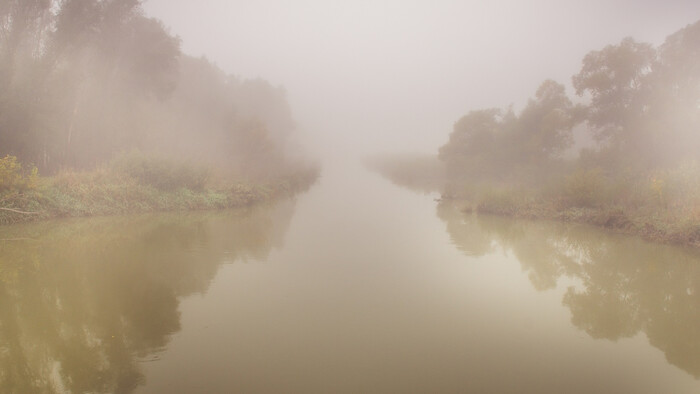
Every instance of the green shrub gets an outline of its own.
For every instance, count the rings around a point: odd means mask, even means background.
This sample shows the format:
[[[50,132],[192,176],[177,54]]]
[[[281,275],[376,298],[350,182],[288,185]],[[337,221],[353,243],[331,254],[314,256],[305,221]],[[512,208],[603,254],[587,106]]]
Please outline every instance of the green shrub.
[[[18,162],[16,157],[8,155],[1,159],[0,160],[0,192],[24,191],[36,188],[36,183],[38,176],[38,169],[34,166],[30,166],[26,169]]]
[[[131,177],[141,184],[149,185],[161,190],[172,191],[184,188],[198,191],[203,189],[210,175],[209,169],[199,166],[187,161],[180,161],[156,155],[147,155],[139,151],[133,151],[128,153],[120,155],[112,161],[111,168],[117,173]]]
[[[504,215],[513,215],[525,206],[526,200],[525,202],[524,191],[507,188],[490,188],[483,191],[479,198],[479,202],[476,207],[477,212]]]
[[[564,179],[562,199],[565,205],[580,207],[594,207],[603,205],[609,201],[609,182],[600,169],[579,169]]]
[[[695,160],[683,162],[679,165],[668,172],[665,177],[664,182],[666,197],[667,201],[671,201],[677,206],[682,206],[695,208],[700,207],[700,164]]]
[[[117,184],[121,185],[131,183],[136,183],[136,181],[131,179],[122,174],[118,174],[108,168],[103,167],[99,167],[89,171],[79,171],[67,169],[62,170],[48,180],[50,185],[60,190],[69,192],[89,186],[92,187]]]

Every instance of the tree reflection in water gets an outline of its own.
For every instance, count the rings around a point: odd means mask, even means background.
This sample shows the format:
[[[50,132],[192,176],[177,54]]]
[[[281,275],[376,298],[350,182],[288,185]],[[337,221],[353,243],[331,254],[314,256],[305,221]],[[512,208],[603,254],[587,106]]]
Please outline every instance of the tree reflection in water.
[[[66,222],[53,222],[0,228],[0,277],[0,393],[45,392],[131,392],[145,381],[138,363],[152,359],[168,344],[170,336],[180,330],[179,301],[189,294],[205,292],[223,262],[264,259],[273,247],[280,246],[293,212],[293,201],[284,201],[273,207],[261,207],[254,210],[222,213],[169,214],[126,218],[99,218]]]
[[[537,221],[523,221],[507,218],[478,215],[466,215],[448,202],[438,204],[437,214],[446,223],[448,232],[454,244],[467,255],[478,256],[491,253],[498,248],[511,252],[519,261],[534,287],[540,291],[556,287],[559,278],[568,277],[581,284],[567,288],[562,302],[572,312],[572,323],[592,337],[616,340],[644,332],[652,345],[664,352],[668,362],[700,378],[700,255],[693,251],[677,247],[647,243],[639,239],[610,233],[583,225]]]

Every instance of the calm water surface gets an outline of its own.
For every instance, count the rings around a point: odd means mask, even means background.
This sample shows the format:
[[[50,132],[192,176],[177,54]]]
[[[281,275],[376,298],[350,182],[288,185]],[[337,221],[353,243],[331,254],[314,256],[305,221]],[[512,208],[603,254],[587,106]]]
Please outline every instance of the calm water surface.
[[[289,392],[300,393],[437,392],[574,393],[700,393],[700,256],[690,250],[654,245],[582,226],[463,215],[456,206],[434,202],[434,196],[404,190],[356,165],[328,167],[318,185],[295,199],[246,211],[155,215],[53,222],[0,228],[0,325],[0,393],[68,392],[171,393]]]

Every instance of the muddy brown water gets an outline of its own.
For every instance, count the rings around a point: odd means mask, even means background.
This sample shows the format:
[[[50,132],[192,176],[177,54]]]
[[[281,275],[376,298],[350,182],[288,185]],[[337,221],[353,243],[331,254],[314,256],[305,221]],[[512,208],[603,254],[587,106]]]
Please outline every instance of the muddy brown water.
[[[68,392],[171,393],[394,393],[698,393],[700,387],[700,256],[692,250],[653,244],[580,225],[463,215],[458,206],[435,202],[435,195],[402,189],[357,165],[328,166],[318,184],[295,198],[247,210],[54,221],[0,228],[0,323],[0,393]]]

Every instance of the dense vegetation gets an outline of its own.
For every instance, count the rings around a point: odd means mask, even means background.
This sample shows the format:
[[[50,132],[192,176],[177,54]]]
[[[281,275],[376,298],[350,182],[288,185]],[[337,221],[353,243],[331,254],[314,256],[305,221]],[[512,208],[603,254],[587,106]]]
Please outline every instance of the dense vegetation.
[[[308,188],[315,180],[318,174],[315,168],[298,169],[283,176],[252,182],[228,181],[224,179],[210,179],[214,176],[209,168],[161,156],[155,156],[136,151],[120,155],[110,162],[91,171],[63,171],[52,177],[36,177],[36,168],[29,172],[24,171],[11,156],[0,160],[0,179],[13,186],[0,189],[0,225],[40,219],[154,212],[234,208],[291,196]],[[5,168],[14,168],[11,172]]]
[[[58,189],[49,190],[46,184],[60,184],[65,178],[90,179],[95,173],[106,174],[114,188],[126,179],[165,193],[175,193],[182,189],[203,194],[205,188],[226,189],[234,182],[272,183],[313,173],[309,165],[301,163],[292,135],[294,125],[284,90],[261,80],[243,80],[226,74],[205,59],[193,58],[181,53],[179,39],[166,30],[158,20],[144,16],[138,0],[10,0],[0,2],[0,157],[6,157],[0,164],[0,206],[4,213],[37,205],[48,195],[57,193]],[[58,175],[59,180],[37,182],[37,175]],[[70,190],[96,187],[92,182],[83,186],[75,182]],[[27,192],[39,190],[43,197],[27,196]],[[124,152],[140,152],[130,156]]]
[[[573,85],[581,102],[576,104],[566,93],[565,85],[549,80],[543,82],[525,108],[517,114],[512,108],[475,110],[469,113],[456,123],[447,143],[439,149],[439,157],[445,164],[450,181],[445,196],[468,198],[478,211],[514,215],[538,217],[542,216],[584,221],[641,233],[654,238],[700,245],[700,53],[700,21],[671,34],[659,48],[627,38],[618,43],[589,53],[584,57],[581,70],[573,78]],[[590,140],[590,146],[576,152],[574,148],[577,133]]]

